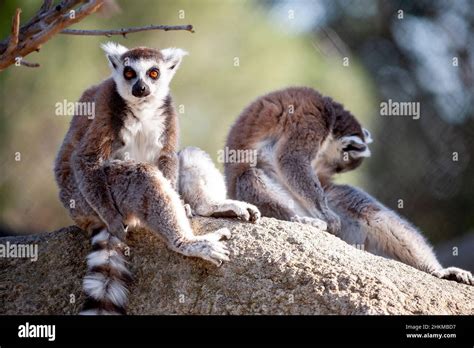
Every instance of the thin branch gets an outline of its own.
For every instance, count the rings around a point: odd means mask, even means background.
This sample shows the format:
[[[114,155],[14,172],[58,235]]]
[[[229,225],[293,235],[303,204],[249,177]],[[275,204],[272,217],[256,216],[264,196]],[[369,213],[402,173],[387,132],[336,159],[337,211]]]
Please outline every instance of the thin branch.
[[[160,25],[147,25],[149,26],[136,27],[116,29],[106,30],[91,30],[69,29],[61,30],[60,34],[73,35],[96,36],[105,36],[109,37],[115,35],[120,35],[124,36],[127,34],[145,31],[156,30],[172,31],[173,30],[183,30],[188,31],[194,33],[193,25],[180,25],[176,26]]]
[[[36,68],[41,66],[40,65],[39,63],[34,63],[28,62],[22,59],[21,58],[20,63],[23,67],[24,66],[32,68]]]
[[[5,52],[5,55],[9,55],[17,49],[19,40],[20,19],[21,9],[17,8],[13,17],[12,22],[11,36],[10,37],[7,48]]]

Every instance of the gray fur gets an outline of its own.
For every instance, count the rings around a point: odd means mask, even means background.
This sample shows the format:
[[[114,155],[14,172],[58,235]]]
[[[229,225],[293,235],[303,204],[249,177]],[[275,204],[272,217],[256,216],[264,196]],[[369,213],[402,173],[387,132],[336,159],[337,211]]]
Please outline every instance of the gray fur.
[[[264,216],[313,225],[321,229],[327,221],[327,230],[349,243],[372,253],[398,260],[437,277],[454,280],[466,284],[474,284],[472,273],[453,267],[443,268],[438,261],[430,245],[414,226],[361,190],[352,187],[332,184],[334,174],[356,169],[370,154],[368,146],[372,141],[370,132],[362,128],[359,122],[339,104],[310,89],[295,87],[271,93],[256,100],[245,109],[232,127],[227,139],[227,146],[231,149],[257,150],[258,160],[255,168],[245,163],[225,163],[227,185],[232,197],[249,202],[258,207]],[[287,115],[288,106],[295,106],[292,115]]]

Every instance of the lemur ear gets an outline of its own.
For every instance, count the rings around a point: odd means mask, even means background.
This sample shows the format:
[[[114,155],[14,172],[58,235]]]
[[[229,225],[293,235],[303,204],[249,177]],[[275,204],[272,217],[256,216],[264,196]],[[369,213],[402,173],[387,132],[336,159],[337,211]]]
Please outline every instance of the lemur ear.
[[[178,48],[167,48],[160,51],[163,56],[163,60],[165,65],[169,70],[174,70],[175,72],[178,68],[184,56],[188,55],[188,52],[182,49]]]
[[[112,69],[117,69],[117,68],[121,63],[120,57],[126,52],[128,51],[128,48],[117,43],[112,42],[109,42],[102,44],[101,47],[104,51],[109,61],[109,64]]]
[[[371,134],[367,129],[363,128],[363,132],[365,140],[365,143],[368,144],[372,143],[373,141],[372,136],[371,138]]]

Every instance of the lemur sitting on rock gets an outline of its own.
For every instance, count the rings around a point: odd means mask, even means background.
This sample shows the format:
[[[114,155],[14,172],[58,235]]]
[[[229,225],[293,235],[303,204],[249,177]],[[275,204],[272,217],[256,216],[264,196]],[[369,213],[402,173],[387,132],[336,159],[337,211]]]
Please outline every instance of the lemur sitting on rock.
[[[251,203],[258,207],[263,216],[310,224],[325,229],[351,244],[363,245],[366,251],[398,260],[437,277],[473,285],[474,280],[470,272],[454,267],[442,268],[431,247],[415,227],[362,190],[346,185],[337,185],[331,182],[334,174],[354,169],[360,165],[364,158],[370,156],[368,145],[372,140],[368,131],[362,128],[357,119],[340,104],[310,88],[296,87],[274,92],[260,97],[245,108],[232,127],[227,139],[227,151],[256,151],[257,164],[246,162],[225,162],[225,172],[229,197]]]
[[[184,206],[177,191],[178,186],[194,213],[199,215],[236,217],[247,221],[256,222],[259,218],[258,209],[250,204],[226,199],[224,178],[215,175],[215,168],[199,149],[184,149],[178,157],[178,122],[169,91],[169,84],[186,52],[175,48],[160,50],[142,47],[131,49],[112,43],[103,45],[113,75],[99,84],[88,88],[83,94],[79,102],[95,103],[95,115],[75,115],[57,156],[54,169],[56,180],[60,190],[60,199],[77,225],[81,228],[91,232],[93,252],[87,257],[88,272],[83,284],[87,299],[83,314],[124,314],[127,300],[127,285],[132,277],[126,266],[123,250],[127,228],[140,225],[156,233],[173,250],[184,255],[198,257],[218,265],[229,259],[229,250],[221,239],[230,237],[230,231],[224,228],[202,236],[194,235]],[[179,163],[183,169],[193,171],[194,176],[179,172]],[[207,179],[203,175],[209,172],[213,181],[212,185],[205,184]],[[198,161],[192,156],[199,156],[203,161]]]

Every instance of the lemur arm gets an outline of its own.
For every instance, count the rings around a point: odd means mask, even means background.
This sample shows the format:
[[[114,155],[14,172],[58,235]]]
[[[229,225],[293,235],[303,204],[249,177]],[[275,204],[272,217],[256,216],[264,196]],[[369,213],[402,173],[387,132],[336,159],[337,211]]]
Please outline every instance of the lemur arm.
[[[178,170],[179,163],[178,159],[178,155],[174,152],[170,152],[160,154],[158,161],[158,167],[163,174],[165,178],[169,180],[174,189],[177,190]]]
[[[306,128],[304,132],[300,130],[292,134],[281,141],[277,149],[277,161],[279,173],[282,177],[288,188],[291,192],[299,197],[313,217],[324,220],[328,223],[329,231],[336,234],[340,228],[340,222],[338,217],[331,210],[328,206],[324,191],[311,165],[311,161],[316,155],[319,150],[318,144],[324,136],[321,131],[313,130]]]
[[[96,118],[85,134],[81,139],[71,157],[71,166],[80,191],[88,203],[107,226],[110,233],[120,237],[125,233],[125,227],[123,224],[123,217],[116,205],[111,194],[106,174],[104,170],[104,165],[111,155],[112,149],[112,145],[115,139],[112,131],[108,125],[98,124],[101,121]]]
[[[164,177],[170,181],[174,189],[177,190],[178,172],[179,163],[177,151],[178,143],[178,123],[176,114],[170,103],[168,106],[168,115],[164,135],[164,145],[157,160],[157,165],[161,172],[163,173]]]

